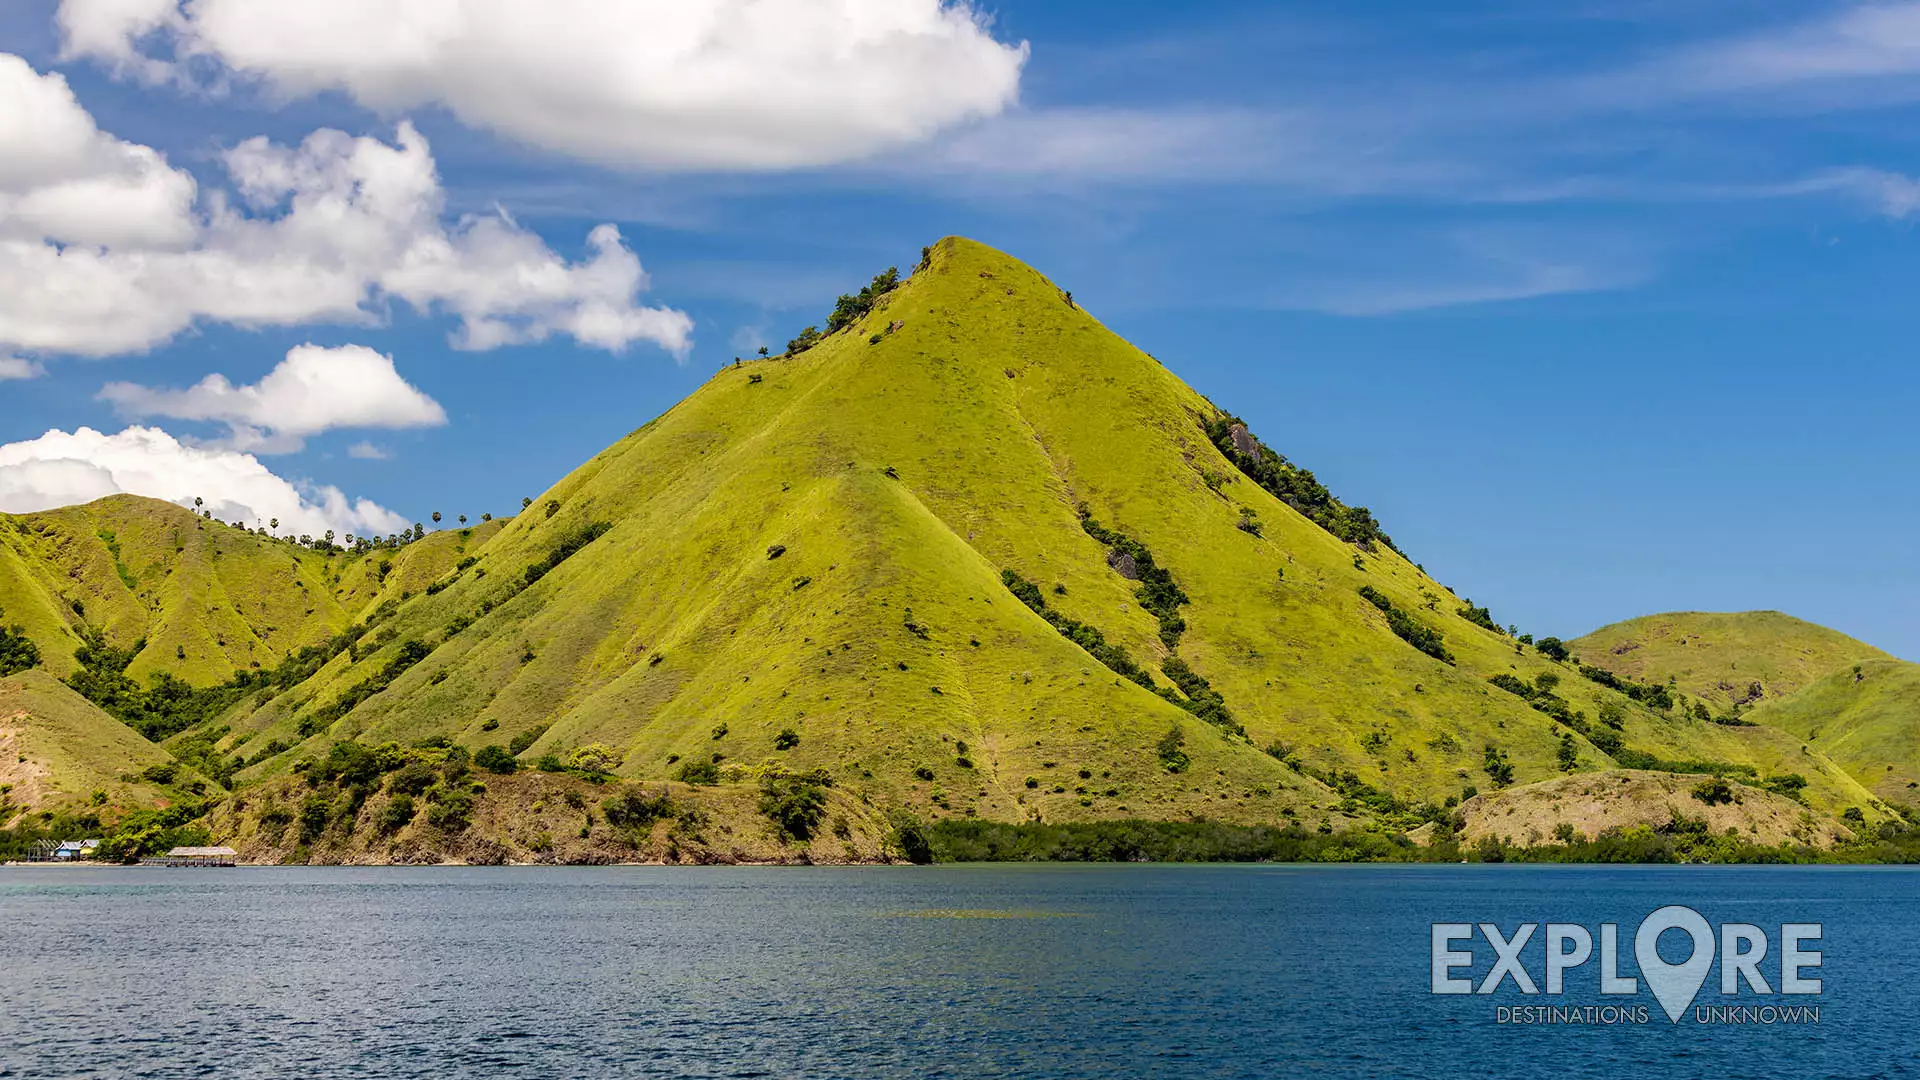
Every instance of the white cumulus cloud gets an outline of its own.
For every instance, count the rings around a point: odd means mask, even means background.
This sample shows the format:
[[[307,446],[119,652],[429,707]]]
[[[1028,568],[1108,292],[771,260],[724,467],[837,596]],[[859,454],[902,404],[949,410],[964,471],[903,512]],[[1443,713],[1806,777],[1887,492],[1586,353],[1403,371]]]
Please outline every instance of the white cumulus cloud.
[[[190,213],[197,191],[192,177],[169,167],[158,152],[102,133],[59,74],[40,75],[19,57],[0,53],[0,240],[55,238],[67,243],[92,244],[132,243],[164,247],[187,243],[194,233]]]
[[[682,312],[637,302],[649,283],[639,261],[610,224],[591,230],[586,259],[570,262],[502,214],[447,220],[443,190],[427,142],[410,124],[400,123],[394,144],[323,129],[293,148],[251,138],[222,157],[234,191],[199,192],[191,175],[170,167],[156,151],[102,134],[58,74],[39,74],[19,58],[0,53],[0,349],[42,354],[109,355],[150,349],[202,321],[257,326],[377,321],[390,301],[459,319],[454,345],[479,350],[567,335],[587,346],[612,350],[647,341],[682,356],[691,344],[692,321]]]
[[[86,502],[112,494],[132,493],[190,506],[199,497],[214,517],[253,526],[280,520],[279,534],[321,535],[330,529],[339,534],[387,535],[409,525],[398,515],[366,499],[351,500],[336,487],[292,482],[271,472],[251,454],[187,446],[160,429],[134,426],[111,436],[84,426],[73,432],[52,430],[36,439],[0,445],[0,512],[23,513]]]
[[[13,356],[0,355],[0,381],[33,379],[45,374],[43,367],[36,362]]]
[[[212,65],[288,98],[338,90],[383,113],[436,104],[468,123],[550,150],[614,166],[678,169],[764,169],[827,165],[918,141],[944,128],[1001,111],[1016,101],[1028,46],[999,42],[984,17],[963,0],[425,0],[406,3],[376,0],[62,0],[58,15],[66,57],[95,57],[121,73],[152,81],[189,81]]]
[[[445,425],[447,416],[439,404],[400,376],[391,357],[360,345],[326,348],[309,344],[290,349],[285,359],[256,384],[236,386],[221,374],[212,374],[190,388],[180,390],[153,388],[127,382],[108,383],[99,394],[127,418],[163,417],[224,423],[231,429],[226,447],[265,453],[289,453],[301,449],[307,437],[340,428],[418,428]]]

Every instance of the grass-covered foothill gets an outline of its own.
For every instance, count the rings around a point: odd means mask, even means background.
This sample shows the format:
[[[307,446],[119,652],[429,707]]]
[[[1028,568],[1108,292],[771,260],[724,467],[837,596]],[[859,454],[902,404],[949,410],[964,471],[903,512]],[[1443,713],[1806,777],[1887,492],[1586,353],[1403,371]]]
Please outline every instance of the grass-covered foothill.
[[[270,669],[237,670],[223,682],[198,687],[165,671],[150,671],[145,687],[128,674],[129,667],[148,647],[143,638],[126,647],[114,647],[100,630],[83,626],[74,658],[78,668],[64,680],[72,689],[148,739],[158,742],[197,726],[208,726],[249,692],[262,691],[270,694],[297,686],[342,652],[352,652],[357,659],[364,640],[377,649],[392,641],[391,636],[367,634],[397,610],[397,602],[382,603],[367,618],[318,644],[300,647]],[[392,679],[385,671],[319,713],[336,719],[366,697]],[[223,781],[230,773],[262,759],[237,757],[229,761],[209,762],[207,774]],[[394,662],[402,670],[425,655],[419,642],[403,643]],[[217,758],[216,737],[189,751]],[[332,721],[314,720],[305,735]],[[276,753],[292,747],[281,742]]]
[[[1602,627],[1568,643],[1586,664],[1602,667],[1626,679],[1657,685],[1672,685],[1678,693],[1706,700],[1716,715],[1787,698],[1821,678],[1859,663],[1891,660],[1885,652],[1839,632],[1775,611],[1753,611],[1734,613],[1676,612],[1646,616]]]
[[[1745,715],[1751,723],[1786,732],[1803,740],[1810,750],[1837,762],[1857,774],[1876,795],[1891,802],[1920,805],[1920,689],[1920,666],[1893,660],[1870,660],[1846,665],[1779,701],[1770,701]]]
[[[281,535],[277,522],[227,523],[204,512],[137,496],[117,495],[90,504],[23,515],[0,515],[0,605],[37,645],[41,663],[59,678],[74,673],[73,654],[94,631],[119,648],[141,643],[124,672],[144,687],[150,674],[160,670],[199,688],[226,680],[233,671],[271,668],[295,650],[324,641],[381,601],[419,592],[462,559],[473,557],[505,524],[492,520],[435,533],[420,525],[388,538]]]
[[[198,801],[212,791],[211,779],[106,713],[43,670],[31,669],[0,678],[0,826],[28,814],[82,811],[102,821],[114,821],[131,812],[168,804]]]

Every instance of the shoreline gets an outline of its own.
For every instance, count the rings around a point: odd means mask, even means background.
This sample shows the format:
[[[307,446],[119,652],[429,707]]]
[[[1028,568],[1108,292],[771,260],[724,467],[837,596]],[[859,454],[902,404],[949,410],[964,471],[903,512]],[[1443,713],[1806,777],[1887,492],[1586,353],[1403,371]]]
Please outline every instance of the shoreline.
[[[417,819],[398,835],[380,831],[373,806],[337,816],[310,845],[288,820],[315,800],[300,789],[267,798],[252,795],[246,815],[224,806],[206,820],[219,828],[170,838],[204,845],[224,837],[238,865],[475,866],[871,865],[981,863],[1339,864],[1343,863],[1780,864],[1874,865],[1920,863],[1920,831],[1883,831],[1876,837],[1808,836],[1813,842],[1766,843],[1677,816],[1666,826],[1608,827],[1594,835],[1519,842],[1495,835],[1470,836],[1455,819],[1430,820],[1406,832],[1377,827],[1319,831],[1294,822],[1263,824],[1133,819],[1062,823],[1006,822],[951,818],[925,823],[897,816],[890,819],[833,791],[832,812],[799,837],[778,831],[748,792],[702,790],[698,804],[685,794],[642,801],[646,821],[628,820],[636,794],[592,792],[600,801],[569,809],[562,795],[585,783],[547,777],[494,777],[492,794],[528,786],[499,811],[482,801],[456,829]],[[516,812],[526,797],[555,796],[543,804],[555,818],[537,843],[528,843]],[[167,847],[111,845],[113,857],[154,857]],[[560,830],[582,815],[593,823],[567,838]],[[272,808],[280,807],[281,828],[265,830]]]
[[[609,863],[315,863],[244,863],[220,867],[171,867],[137,863],[101,863],[67,864],[16,862],[0,863],[0,871],[48,869],[102,871],[134,869],[169,870],[331,870],[542,869],[553,870],[662,868],[701,870],[736,868],[757,869],[832,869],[988,867],[1292,867],[1297,868],[1384,867],[1425,868],[1468,866],[1504,867],[1631,868],[1869,868],[1899,869],[1917,867],[1917,863],[1852,860],[1709,862],[1518,860],[1491,862],[1478,860],[1424,861],[1361,860],[1341,861],[1313,860],[1014,860],[943,860],[928,864],[902,862],[816,863],[764,861],[720,863],[621,862]]]

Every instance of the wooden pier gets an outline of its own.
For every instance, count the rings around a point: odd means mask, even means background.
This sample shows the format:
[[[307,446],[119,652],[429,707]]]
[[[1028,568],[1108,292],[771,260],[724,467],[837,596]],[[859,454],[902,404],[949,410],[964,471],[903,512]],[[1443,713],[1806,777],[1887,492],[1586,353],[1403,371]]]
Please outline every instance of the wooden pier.
[[[175,867],[233,867],[237,865],[237,851],[228,847],[175,847],[162,856],[147,857],[141,860],[140,865]]]

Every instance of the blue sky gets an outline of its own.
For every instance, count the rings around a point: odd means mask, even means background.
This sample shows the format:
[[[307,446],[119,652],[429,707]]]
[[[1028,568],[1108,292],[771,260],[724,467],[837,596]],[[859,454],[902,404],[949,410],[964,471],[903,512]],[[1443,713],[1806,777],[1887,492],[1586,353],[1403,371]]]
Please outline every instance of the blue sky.
[[[256,458],[275,475],[371,500],[404,518],[506,511],[694,389],[723,361],[819,320],[835,296],[946,233],[971,236],[1023,257],[1351,502],[1369,505],[1412,558],[1507,622],[1562,637],[1653,610],[1780,608],[1920,660],[1915,346],[1920,142],[1920,3],[1216,4],[1009,2],[978,9],[977,39],[888,67],[869,102],[774,116],[738,149],[687,151],[647,138],[711,119],[620,113],[549,138],[441,72],[411,75],[442,90],[390,92],[350,64],[325,77],[210,25],[148,35],[123,55],[63,40],[56,2],[29,0],[0,13],[0,46],[42,76],[57,72],[103,133],[158,151],[208,193],[236,187],[224,155],[255,135],[290,147],[322,127],[395,145],[403,119],[425,136],[450,221],[504,210],[519,232],[571,264],[589,261],[588,232],[610,222],[651,279],[633,304],[685,314],[693,328],[680,357],[643,334],[612,350],[556,328],[542,342],[456,349],[457,298],[416,310],[394,287],[350,321],[328,316],[256,322],[205,317],[144,347],[8,346],[0,311],[0,356],[31,377],[0,381],[0,445],[87,426],[111,434],[138,420],[186,440],[245,450],[231,420],[193,420],[155,396],[219,372],[238,387],[259,383],[299,345],[366,346],[444,411],[444,424],[412,424],[390,410],[290,438],[273,426]],[[750,139],[800,126],[799,149],[762,154]],[[140,387],[123,408],[98,396],[113,381]],[[171,62],[172,77],[141,72],[134,61]]]

